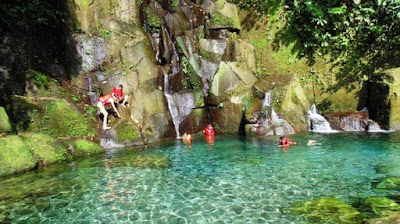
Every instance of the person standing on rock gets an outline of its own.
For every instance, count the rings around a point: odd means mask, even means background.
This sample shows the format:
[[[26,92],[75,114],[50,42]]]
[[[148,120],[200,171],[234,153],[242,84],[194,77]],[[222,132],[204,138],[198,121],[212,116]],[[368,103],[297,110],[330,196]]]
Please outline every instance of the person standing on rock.
[[[112,95],[108,94],[107,95],[101,96],[99,97],[98,101],[97,106],[99,109],[101,114],[103,114],[103,127],[102,125],[103,130],[109,129],[112,127],[107,126],[108,113],[106,109],[105,110],[105,106],[111,105],[114,110],[117,114],[120,119],[121,117],[117,109],[116,109],[114,101],[115,101],[114,97]]]
[[[112,91],[112,95],[116,101],[117,102],[123,106],[126,107],[127,99],[128,99],[128,95],[123,96],[123,85],[118,85],[118,86],[113,88]]]

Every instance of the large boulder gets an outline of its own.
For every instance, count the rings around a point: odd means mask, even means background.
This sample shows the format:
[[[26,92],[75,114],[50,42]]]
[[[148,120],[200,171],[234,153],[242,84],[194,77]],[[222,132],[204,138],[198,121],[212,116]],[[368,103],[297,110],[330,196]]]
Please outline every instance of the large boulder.
[[[214,77],[211,87],[211,89],[210,93],[216,96],[220,96],[224,94],[226,92],[233,89],[239,85],[242,85],[243,83],[232,70],[228,65],[227,63],[223,62],[221,62],[218,70]]]
[[[14,122],[15,122],[17,131],[22,132],[38,132],[48,134],[53,137],[72,137],[95,136],[95,125],[93,120],[80,112],[74,104],[62,99],[55,99],[51,98],[37,99],[33,100],[29,98],[18,96],[20,97],[13,97],[12,109]]]
[[[237,6],[234,4],[229,3],[220,0],[215,2],[212,10],[213,11],[211,15],[210,24],[210,28],[215,29],[220,29],[224,28],[228,29],[241,30],[241,26],[240,19],[239,19]]]
[[[25,143],[22,138],[16,135],[12,135],[0,138],[0,176],[8,175],[32,169],[36,166],[36,161],[33,156],[29,148]]]
[[[396,211],[400,211],[400,205],[395,202],[394,200],[384,197],[369,197],[365,199],[364,200],[361,206],[363,210],[372,216],[378,217],[385,216],[389,215],[391,212]]]
[[[74,157],[88,156],[101,153],[105,151],[105,149],[98,144],[88,140],[82,139],[79,140],[69,141],[65,144],[67,144],[69,148],[69,150]]]
[[[312,223],[362,223],[362,216],[360,212],[359,212],[350,205],[338,199],[334,198],[321,198],[308,201],[295,202],[289,211],[295,214],[301,215],[305,218],[307,222]]]
[[[8,116],[6,112],[4,107],[0,107],[0,134],[2,133],[11,132],[12,130],[11,124]]]
[[[48,135],[44,134],[36,133],[23,133],[22,137],[25,143],[29,149],[32,153],[34,158],[38,161],[39,165],[44,165],[54,163],[60,161],[66,160],[69,156],[67,148]]]

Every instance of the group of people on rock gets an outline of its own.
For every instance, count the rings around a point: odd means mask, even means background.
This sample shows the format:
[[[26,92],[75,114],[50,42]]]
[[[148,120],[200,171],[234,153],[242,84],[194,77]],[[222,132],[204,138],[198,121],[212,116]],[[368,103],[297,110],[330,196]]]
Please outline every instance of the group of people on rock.
[[[124,95],[123,92],[123,87],[122,85],[118,85],[111,90],[113,91],[109,94],[103,95],[98,98],[97,107],[99,108],[100,112],[103,116],[103,124],[102,126],[103,130],[109,129],[112,128],[107,125],[108,117],[108,113],[106,107],[107,106],[111,106],[112,108],[120,119],[121,116],[117,109],[116,104],[119,104],[126,108],[127,105],[128,95]]]

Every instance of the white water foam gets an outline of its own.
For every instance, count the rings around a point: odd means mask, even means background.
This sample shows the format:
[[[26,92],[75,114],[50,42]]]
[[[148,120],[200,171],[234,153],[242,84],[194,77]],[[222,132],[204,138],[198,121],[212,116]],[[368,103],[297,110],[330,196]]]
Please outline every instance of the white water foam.
[[[310,131],[312,132],[321,133],[336,133],[340,131],[332,129],[329,123],[322,115],[318,114],[315,103],[313,104],[311,108],[307,113],[308,113]]]

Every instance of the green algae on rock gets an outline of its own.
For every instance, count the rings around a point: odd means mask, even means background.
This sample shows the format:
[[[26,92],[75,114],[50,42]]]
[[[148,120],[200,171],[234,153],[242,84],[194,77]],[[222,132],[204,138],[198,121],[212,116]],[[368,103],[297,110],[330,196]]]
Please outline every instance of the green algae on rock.
[[[0,139],[0,176],[3,176],[12,174],[32,169],[36,166],[36,161],[33,156],[29,148],[24,142],[22,138],[16,135],[10,135]]]
[[[136,157],[135,157],[132,162],[132,165],[139,167],[152,168],[167,168],[171,167],[171,163],[170,159],[164,156],[148,155],[140,155]]]
[[[365,211],[373,216],[377,217],[388,216],[390,212],[395,211],[400,211],[400,205],[395,202],[394,200],[384,197],[367,197],[362,203],[361,208]]]
[[[385,216],[385,217],[370,219],[365,222],[368,224],[391,224],[400,223],[400,212],[390,212],[389,215]]]
[[[376,187],[376,188],[381,190],[392,191],[392,190],[396,191],[400,191],[400,177],[390,177],[382,180]]]
[[[338,199],[334,198],[321,198],[309,201],[305,201],[297,202],[293,203],[293,206],[288,210],[296,214],[303,215],[308,222],[313,223],[362,223],[362,216],[360,212],[359,212],[350,205]]]
[[[44,165],[53,163],[65,160],[69,157],[67,148],[48,135],[39,133],[23,133],[22,137],[32,153],[34,157],[39,163],[40,165]]]
[[[76,105],[70,103],[65,100],[61,99],[43,98],[34,100],[26,97],[13,97],[13,117],[16,127],[19,132],[38,132],[48,134],[53,137],[73,137],[94,136],[95,132],[94,124],[77,109]]]
[[[11,124],[8,116],[4,108],[5,107],[0,107],[0,133],[2,133],[11,132],[12,130]]]
[[[73,156],[76,157],[87,156],[101,153],[105,151],[105,149],[98,144],[88,140],[83,139],[79,139],[81,140],[77,140],[66,143],[69,145],[69,149]]]

